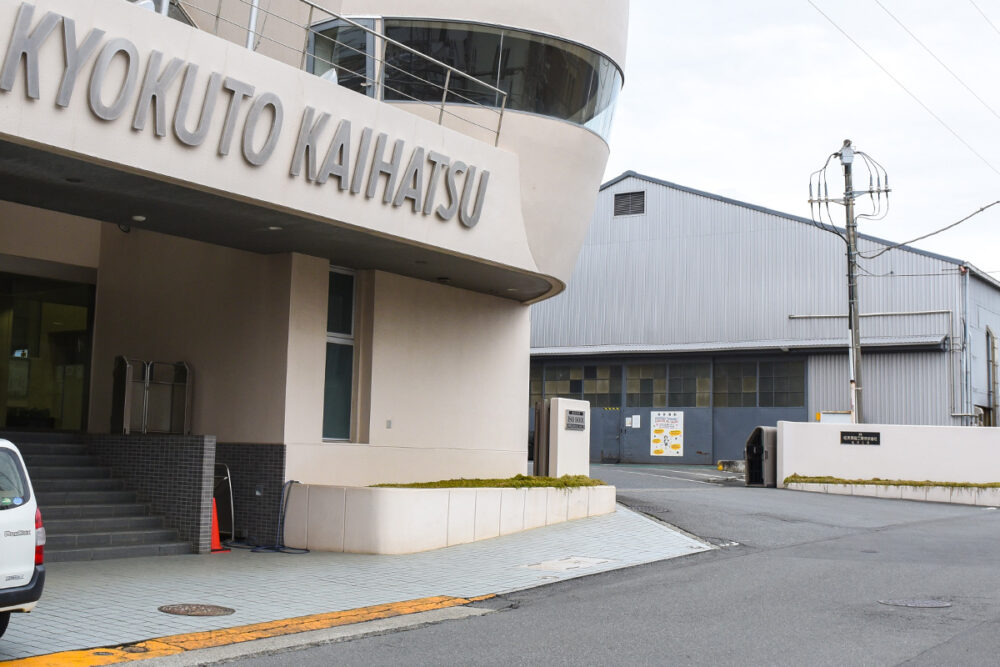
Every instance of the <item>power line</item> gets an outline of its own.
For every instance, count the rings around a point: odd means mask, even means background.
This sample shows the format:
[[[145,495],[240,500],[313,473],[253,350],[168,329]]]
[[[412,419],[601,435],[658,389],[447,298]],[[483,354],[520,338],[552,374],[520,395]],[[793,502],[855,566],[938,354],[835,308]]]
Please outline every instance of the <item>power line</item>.
[[[873,259],[893,249],[908,245],[946,231],[964,222],[994,206],[1000,204],[1000,199],[984,206],[967,216],[957,221],[937,230],[905,242],[889,246],[874,254],[865,254],[859,253],[860,256],[866,259]]]
[[[972,5],[980,14],[986,22],[988,24],[993,28],[993,30],[1000,34],[1000,28],[998,28],[980,8],[973,0],[969,0]]]
[[[982,98],[976,93],[926,45],[893,14],[885,6],[880,0],[873,1],[891,18],[932,57],[961,85],[973,96],[988,110],[996,117],[1000,120],[1000,114],[995,110]]]
[[[811,0],[807,0],[808,3],[853,44],[929,114],[971,152],[999,176],[1000,170],[996,167],[964,139],[941,118],[936,114],[898,79],[854,39],[829,16],[825,13]]]

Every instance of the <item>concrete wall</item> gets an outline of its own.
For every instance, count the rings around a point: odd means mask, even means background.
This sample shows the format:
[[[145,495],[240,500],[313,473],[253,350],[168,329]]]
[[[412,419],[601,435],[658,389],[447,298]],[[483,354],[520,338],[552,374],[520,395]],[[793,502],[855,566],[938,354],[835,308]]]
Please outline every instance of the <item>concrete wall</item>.
[[[912,426],[867,424],[855,425],[779,422],[777,476],[779,486],[783,486],[784,479],[793,474],[808,476],[830,476],[846,479],[874,479],[978,483],[1000,482],[1000,429],[945,426]],[[881,445],[845,445],[840,443],[841,431],[879,432],[881,436]]]
[[[189,362],[194,369],[193,433],[214,435],[222,442],[279,443],[285,440],[286,363],[289,351],[289,305],[293,259],[290,254],[265,256],[135,229],[127,234],[108,224],[103,231],[97,293],[89,427],[92,432],[106,432],[110,424],[113,359],[118,355],[144,360]],[[290,372],[299,373],[296,364]]]
[[[99,267],[89,428],[101,432],[109,427],[113,359],[118,354],[146,360],[187,361],[194,368],[193,430],[230,443],[289,443],[287,476],[305,481],[348,484],[464,476],[506,476],[525,471],[526,431],[522,418],[528,387],[528,308],[518,303],[508,277],[552,272],[546,279],[556,290],[566,278],[590,220],[590,209],[608,152],[602,139],[578,126],[524,114],[510,120],[500,147],[329,83],[271,58],[127,4],[108,0],[35,0],[33,26],[50,10],[74,21],[78,39],[93,29],[105,31],[99,49],[115,38],[128,38],[137,49],[136,76],[144,73],[154,50],[199,66],[197,100],[211,70],[253,85],[257,96],[271,92],[283,101],[284,123],[274,153],[259,167],[240,156],[239,138],[226,156],[218,150],[227,93],[218,100],[206,140],[197,146],[185,146],[169,128],[178,106],[179,79],[163,97],[166,136],[155,136],[152,117],[143,131],[131,130],[138,89],[132,91],[120,116],[100,121],[87,99],[94,58],[84,64],[65,109],[55,103],[65,66],[61,27],[50,33],[38,51],[38,99],[26,95],[26,69],[19,66],[12,90],[0,95],[0,139],[43,153],[52,153],[364,234],[366,248],[390,240],[424,251],[476,260],[491,277],[478,293],[376,271],[359,259],[353,442],[321,443],[327,266],[325,260],[289,254],[260,255],[135,228],[128,235],[109,223],[89,233],[78,261]],[[305,108],[327,109],[333,118],[316,143],[326,148],[340,119],[352,121],[352,146],[357,147],[365,127],[490,171],[489,196],[479,223],[473,229],[337,190],[289,173]],[[620,0],[538,6],[519,0],[512,4],[386,3],[385,12],[444,14],[550,32],[593,45],[621,62],[627,14]],[[124,73],[126,58],[114,58],[103,95],[108,99]],[[13,26],[22,3],[0,3],[0,25]],[[249,100],[237,112],[237,134],[244,128]],[[156,210],[127,210],[124,215],[140,214],[155,221]],[[160,230],[198,236],[180,224]],[[219,223],[252,234],[231,217]],[[610,15],[601,27],[591,23],[594,14]],[[443,202],[447,188],[443,179],[436,194]]]
[[[186,146],[171,132],[157,138],[150,121],[143,132],[130,129],[139,89],[128,100],[127,108],[117,120],[100,121],[89,108],[87,84],[94,66],[92,58],[83,68],[66,108],[55,105],[65,62],[61,27],[50,34],[38,51],[39,99],[26,98],[24,67],[20,68],[12,90],[0,96],[0,138],[13,142],[239,200],[266,208],[372,234],[374,244],[380,236],[506,267],[517,273],[537,275],[537,267],[528,244],[521,209],[519,161],[517,155],[323,80],[284,63],[126,3],[67,0],[36,0],[33,25],[49,10],[74,20],[78,38],[94,28],[106,31],[102,46],[114,37],[134,40],[138,54],[137,72],[145,72],[152,50],[162,51],[165,60],[175,57],[201,65],[197,87],[202,90],[212,70],[255,86],[257,96],[270,91],[282,101],[284,122],[272,156],[263,164],[255,167],[241,156],[239,140],[228,155],[218,154],[226,98],[220,93],[207,139],[197,147]],[[351,145],[356,151],[366,126],[406,142],[407,151],[417,146],[444,154],[490,172],[487,202],[475,229],[466,229],[455,218],[448,223],[413,211],[411,206],[386,206],[380,201],[339,191],[332,181],[321,187],[290,170],[306,106],[331,113],[332,119],[316,141],[322,153],[331,142],[340,119],[352,121]],[[181,83],[175,80],[164,102],[166,120],[173,121]],[[21,3],[0,3],[0,25],[13,26]],[[439,202],[448,201],[446,179],[441,178],[436,195]],[[250,102],[244,101],[236,131],[241,133]],[[107,87],[121,82],[122,72],[112,67]],[[597,180],[604,163],[592,165]],[[373,149],[366,159],[371,164],[375,158]],[[267,132],[262,124],[257,135]]]
[[[528,308],[507,300],[376,271],[373,276],[372,329],[369,341],[359,340],[357,344],[370,350],[371,393],[368,404],[360,409],[368,414],[368,442],[289,445],[287,472],[289,478],[308,483],[363,485],[382,482],[426,481],[451,477],[503,477],[525,472],[527,429],[520,416],[527,401],[529,362],[526,351],[529,331]]]
[[[0,254],[59,263],[80,267],[96,268],[99,262],[101,227],[101,222],[5,201],[0,201]]]
[[[285,407],[283,443],[319,442],[322,438],[322,421],[324,393],[329,264],[324,259],[295,254],[291,258],[287,350],[287,367],[284,403]]]
[[[567,283],[589,225],[609,148],[601,137],[571,123],[537,115],[506,111],[503,122],[499,146],[519,156],[521,209],[532,255],[540,271]],[[528,0],[471,3],[457,0],[349,0],[322,3],[325,8],[351,16],[425,17],[474,22],[511,27],[558,36],[598,50],[624,66],[629,3],[625,0],[548,1],[541,3]],[[299,51],[305,34],[298,26],[262,14],[259,23],[266,38],[260,40],[257,51],[298,68],[302,61]],[[452,104],[443,126],[492,144],[497,123],[496,111]],[[249,12],[245,0],[223,0],[222,15],[237,26],[221,21],[218,34],[239,44],[245,43],[245,27]],[[308,23],[308,8],[297,0],[274,0],[267,9],[300,25]],[[217,0],[193,0],[204,12],[189,12],[204,30],[215,32],[214,18]],[[437,123],[439,107],[417,103],[391,103],[401,109]],[[314,25],[328,18],[317,10],[312,17]],[[497,205],[493,196],[488,206]]]
[[[284,534],[285,543],[289,546],[320,551],[389,554],[413,553],[482,540],[562,522],[615,512],[616,490],[611,486],[567,488],[454,488],[432,489],[376,488],[348,488],[340,486],[292,485],[290,492]]]

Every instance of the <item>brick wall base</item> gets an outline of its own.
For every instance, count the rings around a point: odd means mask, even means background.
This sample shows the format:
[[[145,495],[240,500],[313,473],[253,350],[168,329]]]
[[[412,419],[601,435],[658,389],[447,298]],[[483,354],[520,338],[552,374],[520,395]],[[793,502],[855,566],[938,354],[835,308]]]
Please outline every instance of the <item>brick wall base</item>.
[[[153,511],[166,517],[168,524],[177,531],[180,538],[191,543],[197,553],[209,553],[211,544],[211,513],[213,469],[216,457],[216,440],[214,436],[150,435],[93,435],[87,438],[92,450],[111,467],[114,475],[123,478],[150,504]]]

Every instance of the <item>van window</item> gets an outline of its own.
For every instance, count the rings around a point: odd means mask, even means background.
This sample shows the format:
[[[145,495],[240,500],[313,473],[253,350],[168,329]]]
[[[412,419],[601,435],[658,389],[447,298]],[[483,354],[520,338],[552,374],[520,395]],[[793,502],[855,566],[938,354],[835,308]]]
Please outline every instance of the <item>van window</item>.
[[[0,449],[0,511],[17,507],[28,501],[28,487],[24,473],[19,460],[12,450]]]

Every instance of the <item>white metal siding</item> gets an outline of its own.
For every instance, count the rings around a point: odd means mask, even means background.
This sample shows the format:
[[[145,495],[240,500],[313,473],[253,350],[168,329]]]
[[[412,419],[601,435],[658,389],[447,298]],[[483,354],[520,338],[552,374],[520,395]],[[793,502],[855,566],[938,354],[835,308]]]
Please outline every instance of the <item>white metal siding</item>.
[[[988,406],[986,335],[987,326],[991,329],[995,336],[1000,337],[1000,292],[992,284],[972,275],[969,279],[969,347],[971,396],[968,408],[975,405]]]
[[[847,345],[846,247],[840,238],[799,219],[632,176],[601,190],[593,224],[566,292],[532,307],[532,348],[647,345],[703,345],[714,349],[766,347],[769,341],[830,341],[830,345]],[[860,313],[915,313],[862,317],[862,337],[900,339],[924,336],[948,336],[947,343],[956,352],[920,352],[863,354],[866,420],[923,424],[952,424],[952,401],[960,413],[960,348],[962,340],[964,302],[959,264],[951,260],[900,248],[870,260],[861,259]],[[846,355],[811,355],[809,362],[809,412],[847,408]],[[614,217],[614,194],[645,190],[646,214]],[[982,284],[994,303],[976,307],[1000,314],[1000,289]],[[866,237],[858,242],[862,254],[886,248],[886,244]],[[789,315],[840,315],[835,318],[790,319]],[[877,223],[861,222],[863,231],[877,231]]]
[[[948,355],[943,352],[910,352],[906,353],[875,353],[862,356],[863,403],[865,421],[871,423],[930,425],[959,425],[961,421],[951,417],[951,406],[948,399],[949,383]],[[810,418],[822,410],[849,410],[848,356],[835,354],[810,356],[807,366],[808,401]]]
[[[628,178],[601,191],[595,218],[566,292],[533,307],[532,347],[616,344],[693,343],[810,339],[847,340],[847,319],[789,319],[789,315],[846,314],[845,244],[837,237],[798,220],[698,195],[637,178]],[[874,275],[859,279],[861,313],[940,310],[957,311],[961,287],[956,264],[905,250],[894,250],[874,260],[862,260],[862,267]],[[864,318],[862,332],[867,338],[955,333],[960,330],[956,318],[945,314]],[[614,194],[646,189],[646,214],[613,217]],[[862,253],[885,246],[869,239],[859,243]]]

